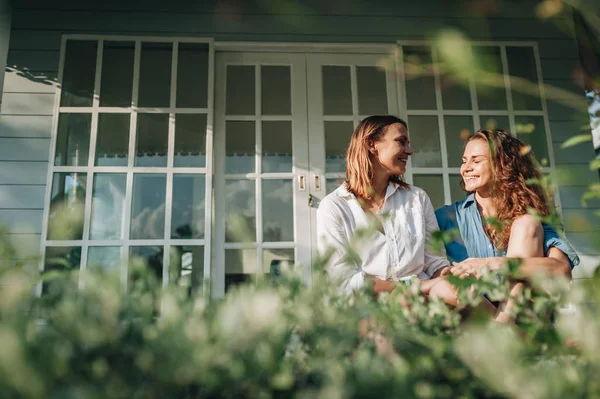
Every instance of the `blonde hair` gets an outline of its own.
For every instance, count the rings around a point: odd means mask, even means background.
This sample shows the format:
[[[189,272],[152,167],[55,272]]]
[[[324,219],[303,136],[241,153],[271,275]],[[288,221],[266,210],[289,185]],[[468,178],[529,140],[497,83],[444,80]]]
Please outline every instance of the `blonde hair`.
[[[366,118],[360,122],[354,131],[347,150],[346,159],[346,184],[348,191],[359,197],[371,199],[373,192],[372,184],[374,167],[369,154],[369,140],[378,141],[387,130],[388,126],[399,123],[407,128],[407,123],[403,120],[394,116],[388,115],[374,115]],[[403,176],[398,175],[390,176],[390,181],[399,184],[402,189],[408,188],[408,184],[403,180]]]

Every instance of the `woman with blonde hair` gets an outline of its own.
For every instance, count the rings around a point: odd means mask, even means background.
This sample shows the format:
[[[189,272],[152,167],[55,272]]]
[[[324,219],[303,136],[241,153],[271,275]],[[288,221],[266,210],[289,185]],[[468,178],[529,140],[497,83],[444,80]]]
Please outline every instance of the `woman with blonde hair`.
[[[579,263],[579,258],[567,242],[559,236],[554,228],[541,222],[540,218],[548,217],[552,212],[551,200],[541,186],[542,175],[528,146],[520,140],[501,130],[480,130],[467,140],[460,170],[462,178],[461,186],[469,193],[465,199],[436,210],[436,217],[442,231],[458,230],[458,237],[445,245],[450,259],[455,262],[449,272],[459,276],[479,276],[483,268],[499,269],[511,258],[521,258],[518,277],[526,279],[537,273],[543,273],[571,278],[571,268]],[[521,287],[516,285],[513,293]]]
[[[444,253],[434,253],[429,245],[432,234],[438,227],[430,199],[422,189],[408,184],[403,179],[408,158],[412,153],[406,122],[394,116],[375,116],[366,117],[356,128],[350,140],[346,158],[346,182],[321,201],[317,214],[317,230],[320,253],[330,255],[326,268],[329,277],[347,293],[364,285],[366,281],[371,281],[376,294],[393,290],[399,281],[415,276],[422,280],[432,280],[422,284],[422,292],[431,295],[438,293],[448,303],[456,302],[454,289],[445,280],[437,278],[449,264]]]

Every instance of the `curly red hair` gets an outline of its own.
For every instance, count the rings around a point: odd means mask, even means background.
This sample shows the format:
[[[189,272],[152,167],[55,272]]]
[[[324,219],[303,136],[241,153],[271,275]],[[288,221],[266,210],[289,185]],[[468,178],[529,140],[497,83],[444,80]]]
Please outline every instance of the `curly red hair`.
[[[507,248],[513,222],[516,218],[532,211],[541,216],[548,216],[552,211],[551,198],[542,187],[542,174],[537,166],[537,162],[529,146],[506,131],[500,130],[479,130],[467,140],[467,143],[474,140],[485,140],[489,145],[492,170],[491,192],[497,212],[496,217],[503,228],[499,229],[489,223],[485,225],[485,232],[497,248]],[[464,181],[460,184],[464,188]]]

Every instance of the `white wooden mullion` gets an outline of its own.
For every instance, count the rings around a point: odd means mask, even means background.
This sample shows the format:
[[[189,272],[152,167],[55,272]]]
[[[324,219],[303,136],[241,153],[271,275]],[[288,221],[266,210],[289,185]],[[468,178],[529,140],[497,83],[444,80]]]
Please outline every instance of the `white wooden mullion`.
[[[136,111],[140,113],[153,113],[160,114],[169,113],[192,114],[196,114],[200,113],[204,114],[208,112],[208,108],[178,108],[174,105],[167,107],[112,107],[108,106],[86,107],[76,107],[68,106],[60,107],[59,110],[62,113],[92,113],[96,107],[98,113],[129,113],[135,108]],[[290,120],[283,116],[273,116],[274,120]]]
[[[67,39],[82,40],[96,40],[101,38],[106,39],[110,39],[110,41],[121,41],[130,42],[133,40],[139,41],[169,43],[175,40],[187,43],[214,43],[214,38],[198,37],[176,37],[160,36],[118,35],[94,34],[66,34],[62,36]]]
[[[448,166],[448,157],[445,128],[445,123],[442,94],[439,63],[437,51],[433,46],[431,47],[432,61],[434,68],[434,82],[436,94],[436,103],[439,134],[442,165],[442,171],[443,187],[445,204],[451,204],[451,194],[449,176],[447,172]]]
[[[405,121],[408,121],[407,94],[405,89],[406,85],[404,62],[404,50],[402,45],[397,44],[397,50],[395,54],[395,61],[397,66],[398,74],[396,81],[396,91],[398,94],[399,99],[398,104],[398,116]],[[413,176],[412,157],[408,157],[407,166],[404,177],[407,183],[412,184],[413,182]],[[410,125],[408,128],[409,136],[410,138]]]
[[[211,263],[212,233],[214,230],[214,225],[213,192],[213,176],[214,142],[214,102],[215,72],[215,59],[214,46],[209,42],[208,73],[207,114],[206,139],[206,157],[205,180],[205,230],[204,255],[204,260],[203,281],[211,281],[212,261]]]
[[[352,105],[353,126],[355,129],[360,121],[359,118],[358,94],[357,73],[357,66],[353,64],[349,66],[350,68],[351,87]]]
[[[471,100],[471,105],[473,112],[473,118],[474,130],[476,131],[482,128],[481,125],[476,88],[476,83],[473,74],[469,74],[468,80],[470,96]],[[473,47],[472,44],[469,48],[470,52],[473,53]]]
[[[546,136],[546,140],[550,165],[549,168],[541,168],[545,172],[550,172],[552,176],[555,176],[556,168],[554,149],[552,143],[552,139],[548,114],[547,109],[545,86],[543,80],[539,51],[537,43],[533,45],[534,56],[536,67],[536,71],[538,79],[538,83],[540,92],[540,100],[541,100],[544,125]],[[554,198],[555,205],[562,218],[562,205],[560,197],[560,192],[556,183],[558,182],[553,182],[556,188],[552,194]],[[528,114],[532,116],[532,113]]]
[[[255,114],[257,117],[255,124],[255,170],[258,176],[260,176],[262,169],[262,122],[260,118],[262,114],[261,71],[261,63],[255,64]],[[262,250],[261,245],[263,238],[262,196],[262,179],[259,177],[255,181],[255,204],[256,226],[257,252],[257,268],[256,273],[258,277],[262,276]]]
[[[506,95],[509,120],[510,130],[513,136],[517,137],[518,135],[516,128],[515,116],[512,98],[512,92],[509,72],[507,56],[506,49],[506,45],[500,46],[501,54],[501,62],[503,70],[503,74],[504,78]]]

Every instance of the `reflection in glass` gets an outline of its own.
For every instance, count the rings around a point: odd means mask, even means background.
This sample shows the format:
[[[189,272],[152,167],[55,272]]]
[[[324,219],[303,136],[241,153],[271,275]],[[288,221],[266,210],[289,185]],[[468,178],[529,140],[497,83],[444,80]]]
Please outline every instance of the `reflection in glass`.
[[[204,273],[204,246],[170,246],[169,280],[170,284],[174,284],[185,288],[189,294],[202,288]]]
[[[206,132],[207,118],[205,114],[177,114],[175,122],[174,167],[204,167],[206,160]]]
[[[161,174],[134,174],[130,235],[130,239],[162,239],[164,235],[165,211],[166,181],[166,176]]]
[[[323,109],[324,115],[353,115],[352,104],[351,77],[350,66],[326,66],[322,67],[323,104]]]
[[[283,273],[287,271],[292,271],[294,267],[295,257],[295,251],[292,247],[287,249],[263,249],[263,265],[262,269],[263,273],[269,273],[269,277],[272,279],[276,279]]]
[[[254,274],[257,273],[257,253],[256,249],[225,249],[225,289],[226,293],[233,286],[249,281]]]
[[[460,167],[462,163],[462,157],[466,141],[474,132],[473,118],[470,116],[445,116],[444,118],[446,139],[448,159],[448,165],[451,167]]]
[[[142,43],[141,54],[140,67],[138,107],[169,107],[170,103],[172,43]]]
[[[128,162],[128,154],[130,123],[130,113],[124,113],[112,114],[106,113],[101,113],[98,117],[98,125],[95,166],[127,166]]]
[[[185,175],[177,174],[173,176],[173,185],[171,234],[171,238],[180,239],[186,238],[200,239],[204,238],[205,224],[205,175]]]
[[[415,151],[411,158],[413,167],[442,167],[438,120],[436,116],[409,116],[408,120],[409,132],[411,142],[411,146]]]
[[[452,202],[456,202],[464,199],[468,194],[461,187],[462,178],[461,175],[450,174],[449,177],[450,184],[451,200]]]
[[[345,173],[345,169],[346,165],[345,161],[348,144],[353,133],[353,122],[324,122],[325,146],[325,153],[326,173]]]
[[[360,115],[384,115],[388,114],[387,90],[385,70],[381,68],[373,66],[356,66],[358,101],[358,109]]]
[[[326,179],[326,194],[329,194],[339,187],[343,182],[343,177],[341,178]]]
[[[93,186],[90,239],[97,240],[122,239],[123,211],[125,204],[126,178],[126,174],[95,174]]]
[[[530,145],[537,161],[540,162],[541,166],[549,166],[549,155],[544,120],[542,116],[515,116],[516,134],[520,140]]]
[[[292,121],[262,121],[262,173],[279,172],[292,172]]]
[[[255,122],[251,121],[226,121],[226,173],[230,174],[245,173],[251,173],[255,171],[255,155],[256,151],[255,136]]]
[[[263,242],[286,241],[294,241],[293,200],[293,180],[263,180],[262,185],[263,227]]]
[[[491,130],[503,130],[509,132],[511,131],[510,124],[508,116],[481,115],[480,118],[481,128]]]
[[[48,222],[48,229],[47,240],[78,240],[82,239],[83,233],[85,202],[86,188],[86,173],[54,173],[53,177],[51,198]]]
[[[92,105],[95,81],[97,46],[97,41],[68,40],[66,46],[62,84],[60,106],[77,106],[88,107]]]
[[[430,198],[433,205],[434,209],[436,209],[444,205],[445,201],[444,196],[444,191],[443,180],[441,175],[426,174],[414,174],[413,177],[413,185],[421,188],[426,191]]]
[[[134,42],[109,41],[105,41],[103,50],[101,78],[100,99],[100,106],[127,107],[131,106],[133,81],[134,55]]]
[[[470,110],[472,106],[471,103],[471,99],[470,90],[468,82],[461,82],[447,75],[443,75],[440,80],[443,108],[446,110]]]
[[[81,255],[81,247],[46,247],[44,262],[44,272],[57,271],[73,271],[80,269]],[[74,274],[72,275],[65,275],[65,278],[54,278],[44,282],[42,286],[42,295],[54,298],[58,298],[64,290],[72,291],[77,289],[78,276]]]
[[[436,103],[435,84],[432,66],[432,55],[430,47],[412,46],[403,46],[404,61],[405,83],[407,106],[408,109],[420,109],[427,110],[436,109]]]
[[[146,167],[162,167],[167,166],[168,134],[169,114],[155,114],[139,113],[137,121],[136,145],[135,166]]]
[[[226,230],[226,242],[256,242],[256,218],[255,181],[251,180],[231,180],[226,182],[225,192],[226,196],[225,202],[226,212],[225,224]]]
[[[262,115],[291,115],[291,68],[288,66],[261,66],[261,92],[262,106],[261,111]]]
[[[255,67],[244,65],[228,65],[226,79],[226,115],[256,115],[255,94],[256,93],[255,80]]]
[[[87,166],[88,160],[90,142],[91,122],[91,114],[66,113],[62,113],[59,117],[56,147],[55,158],[54,162],[55,166]]]
[[[481,110],[507,110],[507,105],[505,83],[501,55],[501,49],[497,46],[474,46],[473,50],[477,60],[479,61],[480,67],[482,73],[476,76],[475,84],[478,102],[478,108]]]
[[[206,108],[208,101],[208,62],[209,56],[207,44],[199,43],[179,43],[177,66],[177,86],[176,107],[199,108]]]
[[[136,246],[130,247],[128,271],[127,287],[129,291],[139,291],[152,294],[152,315],[157,316],[159,312],[160,306],[161,289],[163,278],[163,252],[164,250],[162,246]]]
[[[108,272],[118,272],[121,264],[120,252],[122,247],[114,246],[99,246],[97,247],[89,247],[88,252],[87,265],[87,269],[107,271]]]
[[[537,69],[535,58],[532,47],[520,47],[506,47],[507,60],[510,77],[511,91],[513,103],[514,110],[542,110],[540,93],[538,84]]]

